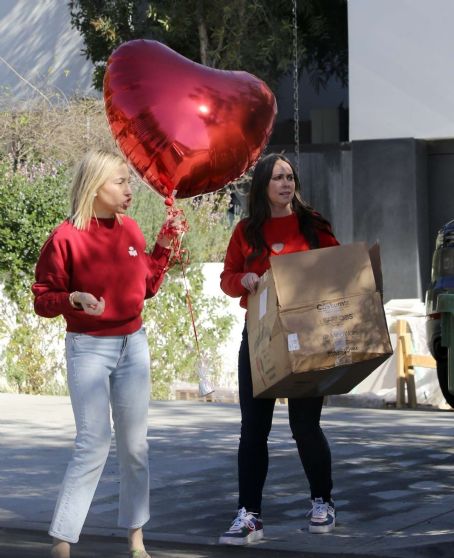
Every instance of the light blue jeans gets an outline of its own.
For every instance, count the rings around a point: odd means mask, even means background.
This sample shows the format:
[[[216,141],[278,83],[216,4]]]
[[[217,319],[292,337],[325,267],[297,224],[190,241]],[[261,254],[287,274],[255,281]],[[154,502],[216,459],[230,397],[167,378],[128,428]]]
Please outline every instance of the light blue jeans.
[[[77,432],[73,456],[68,465],[58,499],[49,532],[51,536],[72,543],[77,543],[110,449],[111,435],[110,405],[112,412],[120,474],[120,489],[118,526],[130,529],[142,527],[149,519],[149,481],[147,427],[148,410],[150,395],[150,360],[146,334],[143,328],[130,335],[104,337],[70,333],[66,334],[66,352],[68,384]]]

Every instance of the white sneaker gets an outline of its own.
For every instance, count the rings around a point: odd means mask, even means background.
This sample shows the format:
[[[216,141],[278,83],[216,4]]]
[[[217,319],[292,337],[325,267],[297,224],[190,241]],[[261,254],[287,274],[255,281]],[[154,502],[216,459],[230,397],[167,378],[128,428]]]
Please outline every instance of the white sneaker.
[[[327,533],[333,530],[335,526],[335,520],[336,516],[334,503],[331,499],[329,502],[324,502],[322,498],[316,498],[312,502],[312,509],[308,513],[311,517],[309,524],[309,532],[314,533]]]
[[[219,544],[240,545],[245,545],[252,542],[256,542],[263,538],[263,525],[262,520],[257,517],[257,514],[249,513],[243,506],[238,512],[228,531],[224,532],[219,539]]]

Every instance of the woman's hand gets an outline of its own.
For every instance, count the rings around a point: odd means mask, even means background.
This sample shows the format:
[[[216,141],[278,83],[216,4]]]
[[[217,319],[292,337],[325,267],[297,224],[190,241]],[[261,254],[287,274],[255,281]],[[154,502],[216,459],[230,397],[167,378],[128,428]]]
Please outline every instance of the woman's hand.
[[[172,240],[188,230],[188,226],[186,221],[182,212],[174,211],[176,212],[169,212],[166,219],[163,224],[157,239],[157,244],[165,248],[169,248],[172,244]]]
[[[72,303],[80,305],[85,313],[96,316],[100,315],[104,312],[105,306],[105,301],[103,297],[98,300],[95,296],[90,293],[82,292],[76,292],[72,294]]]
[[[259,277],[256,273],[248,272],[242,277],[241,282],[242,286],[246,288],[252,295],[256,292],[258,283],[259,281]]]

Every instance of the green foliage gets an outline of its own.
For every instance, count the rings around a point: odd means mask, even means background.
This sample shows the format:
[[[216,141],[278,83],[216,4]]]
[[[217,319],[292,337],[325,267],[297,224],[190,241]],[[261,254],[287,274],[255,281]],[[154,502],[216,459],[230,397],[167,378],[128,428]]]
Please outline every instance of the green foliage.
[[[219,374],[221,364],[218,348],[226,339],[233,323],[233,318],[225,313],[225,302],[221,299],[209,297],[203,294],[203,276],[200,263],[212,261],[222,261],[231,232],[226,215],[229,197],[224,192],[200,197],[195,200],[176,200],[175,205],[183,210],[190,226],[182,247],[191,263],[187,269],[176,262],[155,298],[147,302],[143,314],[149,337],[152,364],[153,397],[159,399],[168,398],[171,385],[175,380],[197,382],[197,364],[198,354],[187,295],[190,299],[200,350],[207,362],[213,382]],[[142,185],[136,185],[135,198],[131,215],[138,221],[148,241],[149,248],[153,245],[165,216],[165,207],[163,199]]]
[[[218,262],[223,261],[226,249],[232,230],[227,215],[230,198],[229,189],[197,197],[192,199],[176,200],[175,207],[183,210],[189,225],[189,232],[184,236],[182,246],[187,252],[192,263]],[[166,207],[163,202],[163,198],[148,189],[142,183],[136,185],[133,208],[131,214],[139,223],[149,243],[154,241],[165,218]]]
[[[18,304],[20,309],[27,304],[35,266],[42,245],[51,231],[67,215],[67,190],[65,173],[61,170],[48,173],[31,175],[13,171],[8,160],[2,160],[0,164],[0,279],[4,283],[5,291],[11,300]]]
[[[61,393],[65,390],[62,343],[64,332],[64,320],[60,317],[53,320],[39,318],[34,315],[30,287],[33,281],[34,268],[42,245],[53,228],[67,216],[69,175],[62,169],[46,168],[42,165],[19,166],[15,173],[12,159],[4,158],[0,163],[0,279],[8,296],[1,316],[7,316],[6,308],[12,305],[17,309],[13,320],[0,319],[0,334],[9,338],[5,353],[6,375],[10,388],[22,393]],[[226,314],[224,301],[206,297],[203,293],[203,277],[200,266],[194,262],[215,261],[222,259],[231,232],[226,217],[228,195],[214,194],[194,200],[177,201],[177,206],[183,207],[191,228],[184,240],[193,262],[186,271],[201,351],[206,359],[214,380],[220,369],[219,347],[226,338],[232,324],[232,318]],[[153,365],[153,397],[158,398],[168,397],[171,384],[176,380],[197,381],[196,363],[197,353],[181,267],[174,266],[155,299],[147,302],[144,311],[144,322],[149,332],[150,349]],[[165,217],[165,206],[162,199],[141,184],[137,188],[132,216],[138,220],[151,248]]]
[[[298,47],[301,51],[300,70],[304,67],[308,70],[311,80],[316,88],[325,87],[330,77],[335,76],[345,86],[348,81],[348,35],[347,0],[298,0],[298,32],[304,36]]]
[[[46,168],[41,164],[16,166],[12,159],[4,158],[0,163],[0,277],[7,299],[2,301],[1,334],[10,338],[5,351],[6,375],[9,385],[19,392],[24,393],[61,392],[65,387],[55,381],[62,369],[54,352],[55,339],[62,336],[63,332],[62,322],[59,318],[59,324],[35,317],[33,310],[32,295],[30,288],[33,281],[35,265],[42,245],[53,228],[67,215],[67,177],[62,169]],[[7,309],[12,306],[16,309],[15,316],[7,320]]]
[[[292,2],[288,0],[231,0],[227,2],[219,0],[156,0],[152,2],[144,0],[111,0],[107,2],[94,2],[90,0],[71,0],[69,4],[73,24],[84,37],[86,55],[95,65],[94,86],[101,89],[107,59],[114,49],[123,42],[138,38],[150,38],[163,42],[189,59],[220,69],[243,70],[253,73],[274,87],[281,76],[291,70],[294,59],[292,40],[293,25]],[[337,77],[345,84],[347,80],[347,0],[298,0],[297,9],[299,66],[307,68],[318,85],[324,86],[331,75]]]
[[[53,394],[62,394],[66,392],[64,380],[64,367],[61,354],[57,354],[56,350],[61,349],[55,342],[57,338],[63,339],[64,326],[62,318],[58,318],[58,323],[33,316],[31,295],[27,295],[27,300],[29,308],[27,312],[23,310],[17,317],[17,322],[15,327],[11,329],[9,341],[5,352],[6,376],[9,386],[19,393],[34,394],[48,393]]]
[[[46,168],[53,163],[59,166],[70,167],[84,155],[90,145],[102,148],[113,148],[114,142],[106,120],[104,106],[101,100],[92,98],[73,100],[62,105],[62,100],[49,95],[49,102],[34,98],[20,106],[14,101],[15,110],[0,112],[0,153],[9,153],[14,171],[20,171],[24,163],[46,162]],[[11,104],[7,99],[3,101],[4,106]],[[0,102],[3,100],[0,88]]]
[[[152,396],[157,399],[164,399],[169,396],[171,384],[175,381],[198,382],[197,368],[198,352],[187,297],[187,293],[190,298],[200,351],[208,365],[213,383],[219,375],[221,362],[218,348],[226,340],[234,319],[225,313],[225,306],[222,300],[205,297],[203,293],[203,276],[200,266],[190,266],[186,271],[186,284],[183,278],[181,268],[177,265],[171,272],[155,298],[145,304],[144,319],[149,335],[152,364]]]
[[[9,385],[14,388],[20,393],[37,394],[41,393],[46,385],[46,378],[43,372],[46,364],[47,356],[36,350],[36,340],[32,334],[32,330],[24,323],[19,325],[13,330],[6,352],[6,374]]]
[[[186,200],[180,204],[187,218],[190,228],[184,240],[183,245],[188,251],[191,262],[219,262],[224,260],[226,250],[232,231],[232,225],[229,221],[227,213],[230,201],[230,191],[226,190],[205,195],[194,200]]]

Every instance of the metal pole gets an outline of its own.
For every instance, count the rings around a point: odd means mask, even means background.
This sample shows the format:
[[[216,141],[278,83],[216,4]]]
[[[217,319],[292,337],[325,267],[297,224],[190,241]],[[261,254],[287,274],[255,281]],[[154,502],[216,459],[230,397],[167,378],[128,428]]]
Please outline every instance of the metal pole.
[[[297,0],[293,0],[292,10],[293,14],[293,53],[294,57],[293,64],[293,90],[294,112],[294,138],[295,160],[295,165],[298,175],[300,175],[299,152],[299,104],[298,61],[298,37],[297,14]]]

